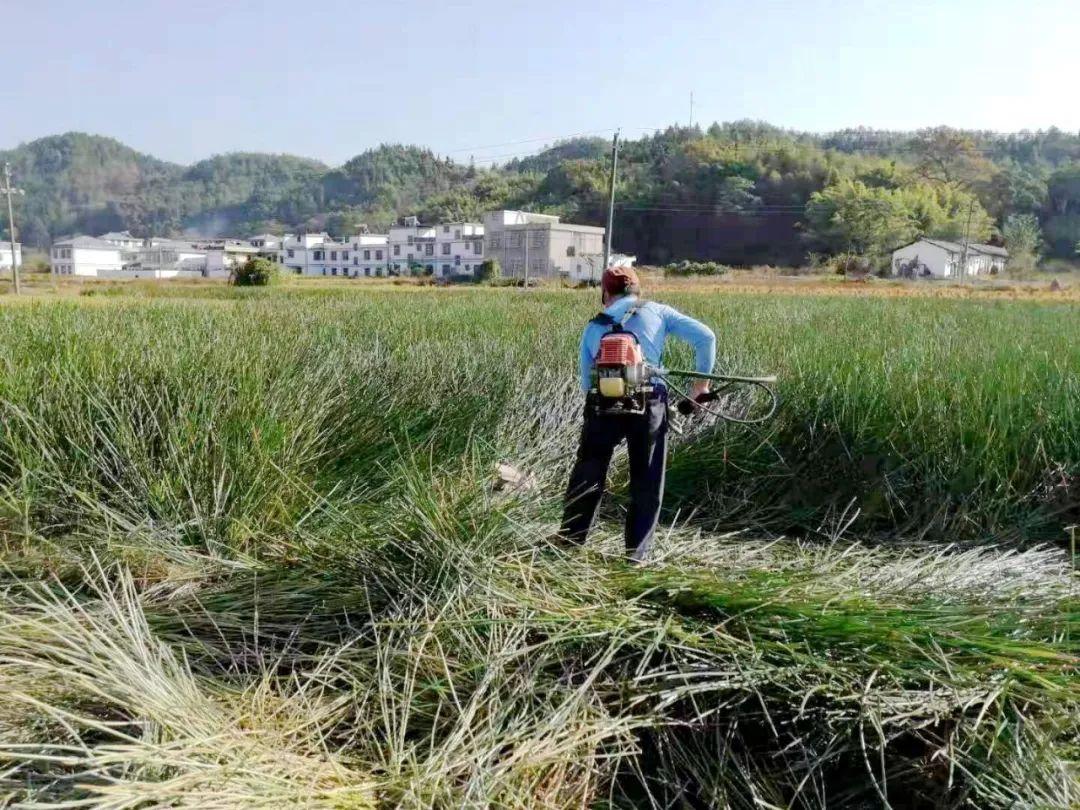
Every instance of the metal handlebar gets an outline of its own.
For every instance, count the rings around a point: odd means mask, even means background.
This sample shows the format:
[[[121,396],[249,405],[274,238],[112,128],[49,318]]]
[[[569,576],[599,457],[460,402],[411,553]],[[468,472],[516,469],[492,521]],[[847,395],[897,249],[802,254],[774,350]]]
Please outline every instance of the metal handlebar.
[[[649,367],[649,373],[662,379],[668,386],[689,403],[694,403],[696,409],[729,422],[748,425],[764,423],[775,415],[779,406],[779,395],[771,386],[776,384],[778,377],[774,375],[758,377],[707,374],[702,372],[656,367]],[[768,411],[762,416],[751,419],[740,418],[705,406],[703,402],[716,399],[719,391],[710,394],[700,402],[696,400],[669,379],[667,375],[709,380],[725,384],[721,390],[729,386],[744,384],[760,388],[767,392],[771,400]],[[679,412],[684,412],[681,406]]]

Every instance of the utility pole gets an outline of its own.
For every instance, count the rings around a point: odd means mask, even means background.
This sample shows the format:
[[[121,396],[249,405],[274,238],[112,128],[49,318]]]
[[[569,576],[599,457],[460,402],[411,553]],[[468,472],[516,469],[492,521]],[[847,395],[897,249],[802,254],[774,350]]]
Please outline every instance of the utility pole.
[[[961,282],[965,281],[967,273],[966,265],[968,256],[969,238],[970,226],[973,213],[974,197],[969,204],[969,209],[964,234],[963,248],[961,257],[960,272]]]
[[[692,130],[693,124],[693,117],[694,99],[694,95],[692,89],[690,92],[690,107],[689,126]]]
[[[616,130],[613,141],[610,176],[609,203],[606,237],[604,252],[604,258],[603,271],[607,269],[609,265],[611,253],[613,224],[613,218],[615,199],[615,187],[617,166],[619,131]]]
[[[9,231],[10,245],[12,261],[12,272],[14,292],[17,296],[21,291],[18,264],[18,258],[16,252],[16,238],[12,199],[13,194],[24,194],[24,190],[13,188],[11,178],[11,168],[9,163],[4,164],[4,175],[5,185],[2,191],[6,194],[7,200]]]
[[[524,262],[524,290],[528,291],[529,273],[529,268],[528,263],[529,259],[528,252],[528,245],[529,233],[527,223],[523,232]]]

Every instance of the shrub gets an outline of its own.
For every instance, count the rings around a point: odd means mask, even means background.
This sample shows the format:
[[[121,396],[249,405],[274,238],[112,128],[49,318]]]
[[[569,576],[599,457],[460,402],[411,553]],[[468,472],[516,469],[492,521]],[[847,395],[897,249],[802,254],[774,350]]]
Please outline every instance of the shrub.
[[[234,269],[230,277],[230,282],[236,286],[267,286],[278,283],[284,275],[281,266],[268,259],[259,257],[253,257],[239,267]]]
[[[872,262],[868,257],[853,253],[841,253],[831,258],[831,265],[836,275],[865,276],[871,273],[874,268]]]
[[[688,260],[670,264],[664,268],[665,275],[678,276],[719,276],[727,274],[732,269],[728,266],[713,262],[692,262]]]
[[[475,272],[475,281],[482,282],[501,276],[501,269],[497,259],[492,259],[494,258],[483,261]]]

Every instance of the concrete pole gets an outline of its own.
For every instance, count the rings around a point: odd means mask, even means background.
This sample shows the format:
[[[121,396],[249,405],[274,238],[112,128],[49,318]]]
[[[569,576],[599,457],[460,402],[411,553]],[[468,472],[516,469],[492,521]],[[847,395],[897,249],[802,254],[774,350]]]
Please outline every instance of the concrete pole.
[[[604,261],[602,270],[606,270],[609,265],[611,253],[613,224],[613,216],[615,197],[615,186],[617,167],[618,146],[619,132],[617,129],[614,135],[612,153],[610,177],[609,198],[609,206],[607,224],[607,228],[605,236]]]
[[[973,213],[974,199],[972,199],[969,205],[969,210],[965,227],[963,246],[960,271],[961,275],[961,282],[966,281],[967,271],[966,265],[968,256],[970,226]]]
[[[10,244],[12,262],[12,275],[15,295],[19,295],[21,291],[16,245],[15,226],[13,212],[12,195],[17,192],[12,186],[10,164],[5,162],[4,168],[5,190],[7,201]]]

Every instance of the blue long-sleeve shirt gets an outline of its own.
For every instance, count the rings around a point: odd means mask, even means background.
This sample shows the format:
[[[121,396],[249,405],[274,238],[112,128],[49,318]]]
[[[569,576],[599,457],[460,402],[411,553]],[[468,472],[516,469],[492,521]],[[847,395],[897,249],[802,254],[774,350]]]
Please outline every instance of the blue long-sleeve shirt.
[[[709,327],[669,306],[651,301],[640,304],[636,296],[622,296],[603,311],[617,321],[621,320],[632,306],[639,305],[639,310],[626,321],[624,328],[636,336],[641,346],[646,362],[651,365],[660,366],[666,337],[670,334],[691,343],[695,353],[695,370],[702,373],[711,373],[715,362],[716,344],[715,335]],[[579,359],[580,378],[582,389],[587,392],[591,387],[591,376],[601,337],[610,331],[612,327],[590,322],[582,334]]]

